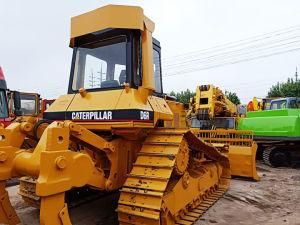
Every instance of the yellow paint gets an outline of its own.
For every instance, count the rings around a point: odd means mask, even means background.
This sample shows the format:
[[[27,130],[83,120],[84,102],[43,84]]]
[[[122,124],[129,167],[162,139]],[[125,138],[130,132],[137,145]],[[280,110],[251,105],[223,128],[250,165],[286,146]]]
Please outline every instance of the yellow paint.
[[[155,31],[154,30],[154,23],[148,18],[143,14],[143,9],[139,7],[130,6],[114,5],[109,5],[102,7],[84,14],[71,18],[71,39],[76,37],[95,32],[103,30],[116,28],[131,29],[135,29],[143,31],[145,27],[151,32]]]

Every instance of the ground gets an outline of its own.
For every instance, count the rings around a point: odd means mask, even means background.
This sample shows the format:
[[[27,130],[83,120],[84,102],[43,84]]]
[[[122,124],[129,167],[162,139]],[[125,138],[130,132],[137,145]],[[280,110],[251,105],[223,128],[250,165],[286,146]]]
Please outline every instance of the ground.
[[[229,225],[227,224],[239,225],[300,225],[300,169],[281,168],[275,169],[262,164],[258,163],[257,168],[261,177],[261,182],[255,182],[233,179],[229,191],[212,207],[205,214],[195,225]]]
[[[239,225],[300,225],[300,169],[280,168],[276,169],[257,163],[258,170],[261,177],[261,181],[257,182],[233,179],[230,188],[223,198],[218,201],[215,205],[208,210],[204,216],[195,223],[195,225],[229,225],[227,224]],[[112,194],[93,202],[76,207],[70,210],[73,225],[113,225],[117,224],[115,210],[117,199],[117,194]],[[16,208],[23,225],[38,225],[38,210],[27,206],[22,200],[17,193],[17,187],[10,187],[8,190],[14,207]]]

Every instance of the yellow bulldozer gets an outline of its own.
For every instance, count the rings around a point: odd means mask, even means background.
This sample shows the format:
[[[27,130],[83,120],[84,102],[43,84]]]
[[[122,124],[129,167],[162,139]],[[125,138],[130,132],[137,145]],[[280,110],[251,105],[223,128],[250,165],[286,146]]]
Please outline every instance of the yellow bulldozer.
[[[238,113],[237,106],[228,99],[221,89],[211,84],[209,85],[201,85],[196,88],[195,96],[191,99],[189,108],[188,117],[191,117],[191,127],[199,127],[202,129],[214,129],[216,128],[235,129],[236,120]]]
[[[227,154],[229,158],[231,167],[231,175],[236,176],[250,178],[256,180],[260,179],[256,170],[256,160],[257,144],[253,139],[253,135],[252,131],[244,130],[236,130],[237,121],[239,117],[239,113],[236,105],[230,101],[222,91],[222,90],[212,84],[208,85],[201,85],[196,88],[196,95],[191,99],[187,115],[189,125],[193,131],[200,139],[212,144],[216,147],[227,146],[228,150]]]
[[[24,200],[40,208],[40,225],[71,225],[65,194],[75,188],[91,188],[100,192],[121,191],[117,208],[119,224],[131,224],[158,225],[192,224],[228,189],[230,181],[230,165],[227,156],[221,153],[222,148],[217,148],[199,139],[182,121],[183,115],[176,113],[182,109],[182,105],[163,94],[162,84],[160,43],[152,37],[154,23],[145,15],[140,7],[109,5],[72,18],[70,45],[73,50],[73,55],[68,93],[56,99],[43,115],[44,120],[53,121],[43,132],[36,145],[27,149],[22,145],[27,136],[32,134],[36,122],[32,120],[16,120],[7,127],[0,128],[0,223],[14,225],[20,222],[18,217],[10,202],[5,186],[6,179],[20,177],[20,193]]]

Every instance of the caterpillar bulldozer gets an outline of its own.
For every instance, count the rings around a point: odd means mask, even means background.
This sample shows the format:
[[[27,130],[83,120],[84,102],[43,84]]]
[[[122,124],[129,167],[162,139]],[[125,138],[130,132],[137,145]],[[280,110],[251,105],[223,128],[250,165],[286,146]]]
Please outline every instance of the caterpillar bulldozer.
[[[236,105],[230,101],[222,91],[221,89],[210,84],[211,85],[201,85],[197,87],[195,96],[191,99],[187,116],[191,129],[200,139],[217,147],[220,146],[227,146],[228,149],[227,154],[229,158],[231,167],[231,175],[240,177],[251,178],[255,180],[260,180],[256,170],[256,157],[257,145],[253,138],[253,132],[249,129],[245,129],[237,130],[237,124],[239,112]]]
[[[32,134],[35,122],[28,120],[17,120],[5,128],[0,128],[0,223],[14,225],[20,222],[17,215],[10,202],[5,186],[5,181],[13,177],[20,177],[20,193],[24,200],[40,208],[40,225],[71,225],[65,194],[75,188],[91,188],[100,192],[121,191],[117,208],[119,224],[136,224],[153,225],[192,224],[228,189],[230,181],[230,165],[227,156],[214,146],[203,141],[192,133],[182,119],[185,115],[181,114],[183,105],[163,94],[160,58],[161,54],[160,43],[152,37],[154,23],[145,16],[141,7],[109,5],[72,18],[70,43],[73,53],[68,93],[56,99],[44,113],[43,118],[52,122],[44,131],[34,147],[27,149],[22,148],[23,143],[27,136]]]

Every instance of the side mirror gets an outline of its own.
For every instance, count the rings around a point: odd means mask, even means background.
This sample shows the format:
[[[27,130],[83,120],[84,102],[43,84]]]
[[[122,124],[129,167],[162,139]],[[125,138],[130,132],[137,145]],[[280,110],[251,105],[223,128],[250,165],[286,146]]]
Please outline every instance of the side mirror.
[[[20,92],[15,91],[13,94],[13,99],[14,109],[14,113],[16,116],[20,116],[22,115],[21,106],[21,101]]]

